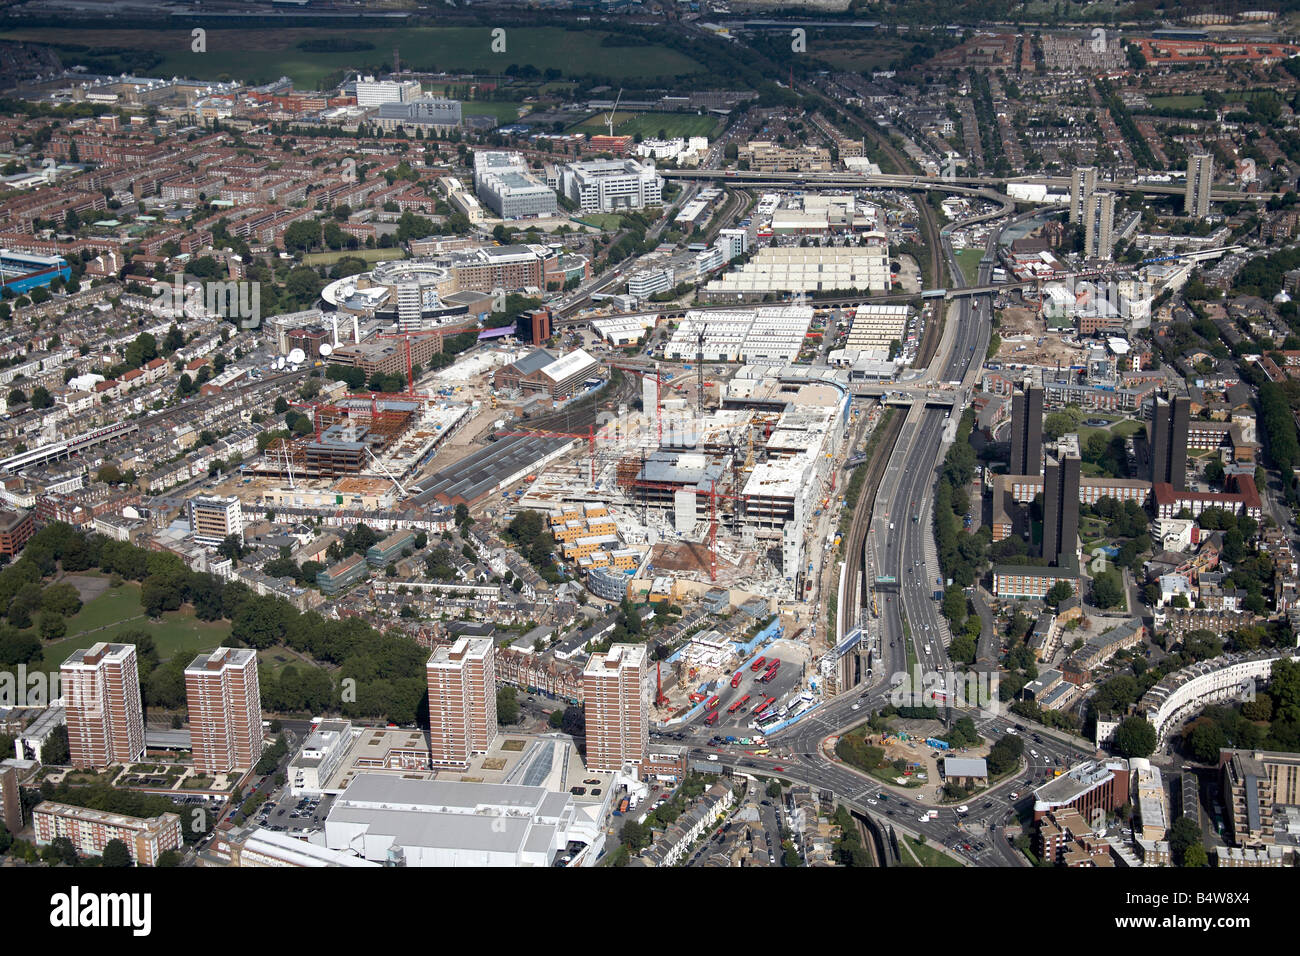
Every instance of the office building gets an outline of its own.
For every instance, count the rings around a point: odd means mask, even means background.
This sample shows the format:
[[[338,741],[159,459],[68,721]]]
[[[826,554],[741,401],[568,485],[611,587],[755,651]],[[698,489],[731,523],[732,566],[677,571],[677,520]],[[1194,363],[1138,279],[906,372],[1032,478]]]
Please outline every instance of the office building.
[[[1008,474],[1035,476],[1042,474],[1042,438],[1044,390],[1025,381],[1023,388],[1013,392],[1012,405],[1012,433]]]
[[[586,716],[587,764],[591,770],[618,772],[627,764],[641,766],[648,750],[649,700],[647,689],[647,656],[645,645],[613,644],[607,653],[592,655],[583,673],[583,681]]]
[[[532,175],[528,162],[521,154],[510,152],[496,152],[480,151],[475,153],[475,167],[474,178],[476,194],[481,201],[504,219],[547,216],[555,215],[559,206],[555,191]]]
[[[357,105],[364,108],[375,107],[391,103],[403,103],[418,98],[422,92],[419,81],[398,81],[394,80],[378,81],[371,77],[357,79],[356,86]]]
[[[0,822],[11,835],[19,832],[23,825],[23,816],[18,781],[18,772],[14,767],[0,764]]]
[[[189,719],[193,762],[196,770],[209,773],[224,773],[236,768],[252,768],[261,756],[263,739],[257,655],[253,649],[220,647],[212,652],[198,655],[184,672]]]
[[[1186,397],[1175,397],[1169,402],[1157,396],[1153,402],[1153,410],[1150,447],[1153,486],[1160,483],[1169,484],[1176,493],[1186,491],[1186,468],[1190,411],[1190,399]]]
[[[1273,783],[1276,776],[1265,763],[1263,753],[1244,750],[1223,750],[1220,755],[1221,789],[1224,803],[1227,841],[1239,847],[1257,848],[1274,843],[1274,805],[1282,801],[1276,800]],[[1288,769],[1293,776],[1297,769],[1295,758],[1291,756]]]
[[[99,642],[88,648],[74,651],[60,667],[60,681],[64,701],[71,765],[80,768],[102,767],[117,762],[126,763],[138,761],[144,755],[144,725],[135,645]]]
[[[436,648],[426,665],[429,708],[431,761],[436,766],[468,766],[470,754],[487,752],[497,731],[495,664],[495,647],[492,639],[460,637],[454,644]]]
[[[663,267],[635,272],[628,277],[628,293],[640,300],[645,300],[658,293],[670,291],[673,287],[674,272],[671,266]]]
[[[631,159],[611,159],[576,162],[567,165],[560,171],[559,190],[572,201],[578,204],[582,212],[611,212],[624,209],[636,209],[661,204],[663,179],[657,174],[653,165],[643,165]]]
[[[740,228],[724,228],[719,231],[717,244],[721,249],[724,262],[728,262],[737,257],[743,255],[749,251],[749,237],[748,230]]]
[[[401,129],[413,132],[421,129],[427,134],[443,136],[458,129],[462,122],[462,107],[460,101],[435,97],[421,97],[411,100],[386,103],[380,106],[375,121],[378,127],[387,131]]]
[[[212,546],[220,545],[228,535],[236,535],[242,544],[244,526],[240,499],[236,496],[220,497],[200,495],[190,499],[188,505],[190,531],[196,542]]]
[[[1097,190],[1097,167],[1075,167],[1071,176],[1069,222],[1076,225],[1084,220],[1084,204],[1087,198]]]
[[[1198,218],[1203,218],[1209,215],[1213,175],[1213,155],[1206,153],[1196,153],[1189,158],[1186,177],[1185,214]]]
[[[135,865],[155,866],[162,853],[168,850],[179,850],[182,844],[182,834],[179,814],[167,812],[148,819],[84,808],[45,800],[33,809],[32,821],[38,847],[47,845],[59,837],[67,838],[80,855],[87,856],[101,856],[107,843],[115,839],[124,843]]]
[[[1033,791],[1033,820],[1038,821],[1049,813],[1063,809],[1073,809],[1088,820],[1098,809],[1111,813],[1130,801],[1130,768],[1127,760],[1117,758],[1108,760],[1085,760]]]
[[[1090,194],[1084,202],[1085,245],[1084,253],[1087,258],[1096,259],[1111,259],[1114,243],[1113,233],[1116,193],[1101,191]]]
[[[549,340],[552,335],[552,315],[549,309],[539,309],[528,313],[528,317],[530,332],[530,341],[535,345],[539,345]]]
[[[36,524],[32,511],[13,511],[0,508],[0,555],[12,558],[17,555],[36,532]]]
[[[1068,567],[1073,565],[1076,558],[1079,526],[1081,460],[1076,454],[1066,454],[1059,459],[1048,457],[1044,471],[1044,497],[1043,556],[1056,567]]]

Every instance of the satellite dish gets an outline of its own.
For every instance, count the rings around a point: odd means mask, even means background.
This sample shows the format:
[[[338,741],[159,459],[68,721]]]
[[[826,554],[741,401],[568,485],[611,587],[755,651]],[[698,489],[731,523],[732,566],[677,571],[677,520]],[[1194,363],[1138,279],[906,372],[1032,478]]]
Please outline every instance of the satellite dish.
[[[284,356],[279,356],[276,361],[276,369],[283,369],[286,364],[286,360]]]
[[[319,354],[323,357],[327,357],[332,354],[333,346],[328,343],[322,343],[319,350]]]
[[[301,364],[305,359],[305,353],[303,349],[299,348],[293,348],[289,353],[287,357],[288,364]]]

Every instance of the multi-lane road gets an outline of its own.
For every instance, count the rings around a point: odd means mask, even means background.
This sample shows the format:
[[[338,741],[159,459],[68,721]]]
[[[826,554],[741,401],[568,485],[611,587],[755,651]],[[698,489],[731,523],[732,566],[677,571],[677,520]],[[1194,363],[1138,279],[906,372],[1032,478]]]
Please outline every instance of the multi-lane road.
[[[1030,789],[1089,753],[1057,738],[1041,736],[992,711],[964,709],[984,737],[996,740],[1011,730],[1028,736],[1023,770],[974,798],[964,813],[952,807],[940,808],[935,819],[922,819],[933,805],[921,803],[827,757],[821,747],[826,738],[856,725],[869,713],[891,702],[890,676],[906,670],[908,641],[921,671],[947,675],[946,630],[933,594],[939,574],[932,535],[931,508],[936,471],[960,416],[919,402],[910,410],[876,494],[876,508],[865,544],[871,555],[849,555],[848,560],[862,560],[871,575],[897,578],[896,584],[880,592],[880,639],[874,671],[867,683],[822,704],[791,727],[769,738],[770,754],[760,755],[735,747],[710,747],[702,727],[686,734],[696,756],[744,771],[774,775],[834,792],[836,798],[899,834],[921,834],[975,866],[1024,866],[1027,860],[1009,843],[1008,826],[1029,809]],[[954,382],[960,396],[967,395],[981,367],[991,332],[991,294],[954,300],[949,309],[948,324],[935,358],[918,382]],[[1003,229],[991,231],[974,284],[989,283],[995,245]],[[941,242],[954,288],[971,284],[961,272],[946,229]]]

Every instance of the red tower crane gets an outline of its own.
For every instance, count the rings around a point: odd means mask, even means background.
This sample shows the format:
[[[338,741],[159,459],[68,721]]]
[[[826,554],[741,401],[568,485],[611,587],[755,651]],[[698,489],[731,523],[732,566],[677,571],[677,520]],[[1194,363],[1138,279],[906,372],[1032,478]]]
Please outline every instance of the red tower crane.
[[[709,489],[703,492],[710,500],[710,523],[708,536],[710,556],[710,580],[716,582],[717,578],[717,558],[716,535],[718,526],[717,511],[717,499],[723,499],[744,502],[748,500],[746,496],[730,494],[716,491],[716,479],[710,479]],[[684,490],[681,486],[669,483],[655,482],[637,478],[623,483],[627,486],[646,489],[673,492]]]
[[[381,339],[403,340],[405,345],[405,355],[408,387],[406,395],[410,397],[415,397],[413,377],[413,365],[411,347],[411,339],[428,336],[437,336],[444,337],[449,334],[458,334],[469,330],[463,327],[454,328],[380,334],[375,337]]]
[[[657,443],[662,446],[662,396],[663,380],[657,364],[653,372],[656,389],[654,410],[657,432]],[[651,373],[648,369],[620,364],[610,363],[609,368],[629,372],[647,378],[652,378]]]

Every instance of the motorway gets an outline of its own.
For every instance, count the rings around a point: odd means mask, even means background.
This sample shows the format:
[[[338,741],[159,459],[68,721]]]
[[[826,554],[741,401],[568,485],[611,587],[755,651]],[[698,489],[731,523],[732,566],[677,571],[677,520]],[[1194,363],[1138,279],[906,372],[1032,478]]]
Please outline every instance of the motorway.
[[[822,740],[855,725],[868,713],[891,702],[888,676],[906,670],[905,619],[921,670],[947,674],[946,627],[932,594],[938,570],[931,530],[930,505],[936,470],[957,422],[940,409],[927,409],[919,401],[910,411],[876,495],[876,510],[867,539],[867,567],[869,575],[891,574],[898,579],[897,589],[882,594],[880,650],[868,683],[824,703],[793,726],[769,738],[770,755],[709,746],[706,736],[693,728],[687,736],[697,756],[743,771],[775,775],[830,791],[852,809],[902,833],[919,834],[951,850],[972,866],[1021,866],[1028,862],[1008,841],[1006,828],[1018,812],[1028,812],[1028,788],[1049,779],[1054,770],[1089,755],[1088,751],[1052,737],[1033,738],[1034,758],[1027,743],[1023,770],[975,797],[966,815],[953,808],[940,808],[935,820],[921,820],[924,807],[894,791],[883,800],[881,783],[829,758],[821,750]],[[991,295],[954,300],[940,347],[923,381],[957,381],[963,395],[980,371],[991,331]],[[985,738],[996,739],[1014,725],[993,712],[965,710]],[[944,229],[943,248],[955,287],[967,285]],[[994,261],[991,253],[981,262],[977,283],[988,283]],[[992,253],[1001,229],[989,235],[987,251]]]

